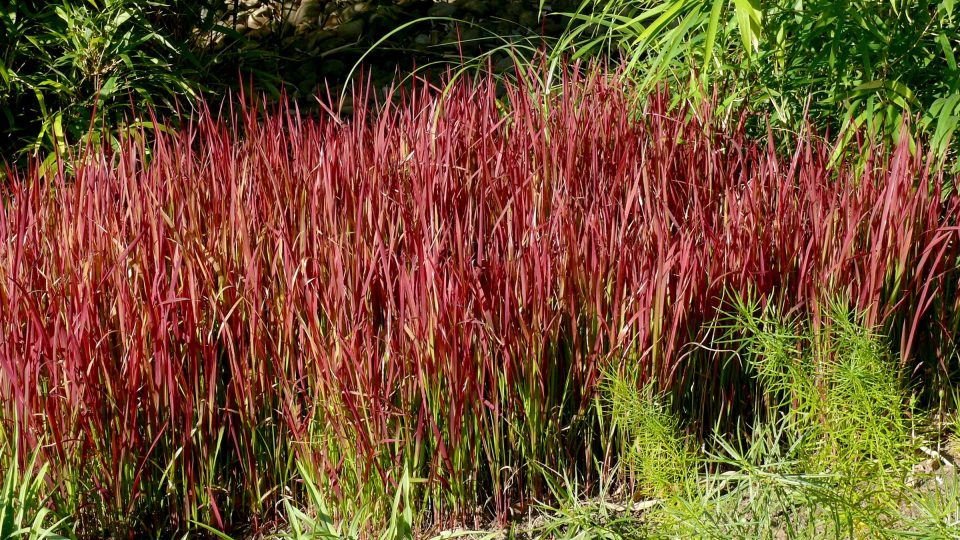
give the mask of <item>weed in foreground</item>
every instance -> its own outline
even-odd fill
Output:
[[[734,439],[716,436],[710,446],[712,450],[693,467],[700,473],[643,517],[653,537],[682,538],[872,538],[908,536],[956,537],[958,504],[955,476],[937,476],[920,485],[910,473],[922,442],[911,438],[914,411],[906,393],[898,368],[883,340],[862,323],[862,315],[838,303],[830,304],[827,325],[803,328],[798,320],[787,320],[756,304],[740,301],[732,327],[743,332],[741,353],[764,392],[766,407],[752,428],[739,430],[744,436]],[[673,433],[649,429],[636,435],[655,456],[657,448],[677,444]],[[648,391],[633,389],[633,411],[621,412],[625,417],[656,409]],[[631,386],[616,380],[609,386],[622,396]],[[648,423],[632,422],[636,429],[650,428]]]
[[[56,533],[64,523],[65,519],[55,520],[53,512],[47,506],[49,491],[46,476],[49,465],[39,463],[40,452],[34,450],[22,464],[18,445],[6,438],[0,433],[0,483],[0,539],[40,540],[45,539],[58,540],[64,538]]]

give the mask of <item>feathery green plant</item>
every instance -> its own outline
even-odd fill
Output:
[[[688,440],[683,434],[677,418],[671,414],[664,402],[665,396],[657,394],[655,382],[648,382],[638,389],[639,379],[638,374],[620,375],[607,377],[603,392],[611,397],[613,421],[625,439],[620,449],[620,457],[630,478],[634,481],[639,493],[644,496],[661,498],[680,492],[695,470],[695,459]]]
[[[742,440],[715,437],[715,449],[695,490],[672,498],[656,516],[662,526],[683,537],[769,537],[778,532],[792,538],[841,537],[876,537],[900,522],[900,505],[909,492],[906,481],[912,448],[910,413],[915,413],[906,396],[898,369],[882,339],[861,324],[862,317],[839,301],[824,307],[828,315],[818,329],[781,316],[769,305],[763,307],[755,300],[738,299],[728,335],[741,332],[741,355],[756,378],[765,403],[754,426]]]

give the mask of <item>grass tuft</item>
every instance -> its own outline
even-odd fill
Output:
[[[600,70],[570,70],[559,81],[564,91],[507,84],[501,97],[495,80],[461,80],[442,91],[423,82],[379,106],[366,86],[357,89],[351,121],[331,113],[308,118],[285,104],[266,106],[251,97],[217,115],[207,110],[178,133],[126,138],[117,146],[64,157],[72,166],[16,175],[0,191],[0,414],[6,434],[47,468],[51,508],[73,517],[78,536],[182,535],[202,524],[225,533],[270,531],[283,519],[284,502],[307,501],[304,469],[329,505],[324,513],[337,523],[358,514],[405,531],[507,519],[551,495],[552,478],[564,478],[594,494],[615,462],[606,403],[597,396],[603,372],[633,373],[636,387],[649,387],[700,428],[753,410],[757,388],[751,373],[712,343],[716,318],[729,308],[725,293],[749,291],[822,329],[802,352],[782,346],[783,362],[814,373],[825,402],[803,389],[810,419],[829,411],[842,437],[863,432],[864,465],[884,456],[872,437],[889,437],[902,421],[880,416],[884,401],[836,410],[852,399],[884,391],[886,371],[871,372],[874,349],[830,322],[825,298],[845,293],[867,326],[889,335],[904,365],[923,373],[951,371],[950,337],[957,331],[958,195],[940,196],[944,175],[934,159],[903,145],[860,144],[864,161],[832,164],[832,145],[809,135],[787,155],[747,138],[742,125],[721,123],[708,113],[714,102],[676,109],[666,89],[653,94],[638,117],[634,95]],[[647,487],[664,494],[681,478],[680,442],[659,405],[625,415],[624,428],[660,432],[667,444],[634,435],[626,444],[677,460]],[[817,353],[818,339],[842,344],[842,361]],[[847,452],[843,437],[822,446],[819,461]],[[652,476],[653,464],[643,456],[632,464]]]

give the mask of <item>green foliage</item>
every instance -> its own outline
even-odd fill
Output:
[[[888,348],[879,337],[856,323],[857,315],[840,303],[831,304],[828,324],[815,331],[802,332],[795,321],[782,320],[767,308],[761,312],[758,305],[740,301],[736,325],[746,331],[745,352],[748,366],[755,372],[770,408],[768,417],[781,418],[803,441],[802,453],[808,470],[836,472],[844,478],[883,477],[881,473],[898,468],[908,447],[911,426],[904,411],[906,399],[897,369],[888,352]]]
[[[953,1],[919,0],[884,2],[838,2],[819,0],[811,2],[787,3],[769,8],[763,43],[751,73],[760,83],[758,98],[768,102],[776,118],[787,123],[796,123],[802,115],[803,102],[811,95],[811,111],[820,117],[841,110],[846,113],[848,125],[866,125],[872,131],[896,135],[905,116],[922,115],[921,124],[932,137],[933,150],[943,152],[956,128],[960,107],[960,78],[955,57],[960,48],[960,18]]]
[[[753,426],[739,425],[734,438],[716,433],[706,457],[697,458],[681,435],[676,418],[671,417],[648,386],[639,386],[631,374],[609,377],[604,391],[613,398],[613,420],[630,435],[621,457],[629,472],[636,474],[637,496],[656,498],[649,513],[632,518],[633,527],[620,530],[644,531],[642,537],[667,538],[866,538],[912,536],[944,538],[957,537],[960,507],[955,474],[923,482],[910,472],[918,442],[913,436],[916,411],[908,400],[897,367],[886,343],[862,323],[862,316],[838,302],[827,307],[821,324],[815,327],[749,300],[735,300],[736,311],[725,329],[727,343],[738,343],[738,356],[756,380],[762,397]],[[540,530],[570,530],[570,502]],[[606,536],[607,528],[582,526],[577,537],[631,538],[630,534]],[[585,506],[596,516],[606,503],[602,500]]]
[[[953,0],[902,0],[893,2],[816,0],[619,0],[597,3],[585,0],[553,52],[557,59],[573,50],[576,57],[601,53],[623,54],[627,75],[649,87],[667,81],[683,87],[692,72],[722,86],[721,99],[726,106],[747,103],[750,108],[769,114],[775,126],[798,132],[809,117],[819,126],[844,130],[847,140],[861,127],[876,135],[897,138],[903,123],[919,115],[917,127],[928,136],[934,152],[947,153],[960,119],[960,75],[955,58],[960,50],[960,15]],[[689,88],[695,96],[712,87],[694,84]]]
[[[611,397],[613,418],[625,440],[620,452],[620,457],[636,484],[640,494],[658,499],[679,492],[693,472],[695,461],[693,454],[676,418],[670,414],[664,403],[664,397],[655,395],[655,384],[648,382],[638,391],[637,376],[621,376],[608,377],[604,392]]]
[[[300,474],[309,513],[298,508],[295,501],[288,497],[283,502],[289,529],[277,537],[292,540],[301,540],[325,538],[354,538],[360,533],[357,521],[345,533],[340,529],[344,528],[335,524],[331,518],[325,499],[312,475],[310,467],[304,467],[302,463],[298,461],[298,467]]]
[[[719,452],[708,459],[695,489],[681,496],[670,499],[650,517],[661,531],[671,531],[663,537],[690,538],[808,538],[861,536],[855,532],[864,527],[877,529],[873,522],[888,509],[871,506],[869,499],[859,500],[849,498],[835,488],[839,474],[808,472],[802,465],[803,454],[789,444],[794,435],[783,423],[755,427],[753,438],[743,446],[718,439]]]
[[[2,0],[0,6],[0,114],[5,123],[3,131],[7,138],[0,143],[7,150],[26,148],[31,154],[42,150],[63,152],[71,144],[89,142],[96,144],[115,126],[129,123],[134,109],[142,113],[145,107],[173,109],[175,97],[194,95],[195,89],[190,74],[197,62],[186,48],[169,40],[151,22],[156,12],[165,8],[163,3],[128,0],[65,0],[50,3],[30,0]],[[138,126],[152,128],[152,123]]]
[[[10,446],[4,438],[0,443],[0,468],[3,472],[0,482],[0,540],[25,539],[23,540],[58,539],[64,538],[55,533],[65,520],[53,523],[51,511],[46,507],[47,497],[46,471],[49,465],[38,466],[39,451],[33,452],[22,468],[17,445]]]
[[[406,470],[397,483],[388,518],[384,520],[371,512],[378,506],[371,501],[364,507],[354,511],[352,516],[341,516],[335,519],[327,502],[327,497],[323,494],[320,481],[315,478],[315,468],[298,460],[297,465],[304,494],[302,506],[298,506],[298,499],[289,496],[283,500],[284,513],[287,520],[287,527],[274,537],[278,540],[303,540],[377,538],[381,540],[401,540],[414,538],[415,510],[411,493],[414,481]],[[373,534],[374,524],[385,524],[377,534]]]
[[[757,379],[766,405],[750,435],[742,440],[716,439],[717,452],[711,457],[695,492],[671,500],[657,518],[680,536],[724,538],[769,537],[779,533],[791,538],[845,537],[877,537],[904,523],[900,505],[914,493],[906,481],[914,442],[907,399],[899,372],[882,339],[860,324],[860,316],[840,303],[832,304],[822,327],[806,327],[754,302],[738,301],[732,331],[742,333],[742,357]]]

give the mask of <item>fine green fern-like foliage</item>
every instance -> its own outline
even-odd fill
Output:
[[[677,418],[671,414],[666,406],[664,397],[656,394],[654,385],[650,382],[638,389],[636,376],[612,376],[607,379],[604,392],[611,397],[613,418],[623,438],[621,449],[621,458],[629,475],[635,480],[639,496],[662,498],[678,493],[682,490],[694,471],[695,462],[688,440],[683,434]]]
[[[895,363],[887,352],[888,348],[875,333],[854,323],[855,315],[843,305],[837,303],[833,308],[832,324],[825,329],[826,353],[824,357],[823,384],[826,403],[824,437],[829,443],[821,446],[819,454],[825,467],[832,462],[840,464],[839,472],[852,477],[867,476],[876,477],[881,482],[888,478],[887,472],[903,474],[903,457],[909,448],[911,427],[907,412],[908,401]],[[848,463],[850,468],[843,469]]]
[[[835,301],[827,307],[829,315],[820,329],[803,329],[796,322],[783,319],[768,309],[758,315],[755,306],[739,302],[737,325],[746,330],[745,348],[748,367],[754,370],[769,404],[767,418],[781,418],[804,444],[801,449],[806,469],[818,473],[836,473],[842,481],[851,480],[847,488],[857,490],[860,479],[870,477],[883,483],[889,473],[901,468],[902,458],[909,447],[910,426],[904,408],[907,402],[900,375],[885,343],[873,331],[858,324],[859,316],[844,304]]]
[[[636,385],[634,376],[610,376],[604,390],[613,397],[613,421],[628,434],[620,455],[637,487],[634,498],[656,499],[658,504],[642,518],[653,538],[812,538],[835,537],[870,538],[956,530],[951,518],[958,502],[945,485],[938,485],[936,495],[918,491],[908,478],[917,442],[912,435],[917,413],[907,397],[900,372],[884,340],[863,323],[863,316],[839,301],[824,306],[819,326],[785,316],[753,299],[736,298],[727,330],[727,345],[736,337],[739,357],[759,388],[758,410],[752,422],[740,421],[733,437],[718,431],[705,442],[705,455],[692,452],[676,421],[649,388]]]
[[[918,530],[918,524],[904,519],[900,507],[912,496],[929,504],[928,500],[912,491],[906,479],[916,441],[911,440],[910,406],[896,365],[883,339],[861,324],[862,317],[842,303],[829,304],[824,324],[816,328],[779,315],[773,308],[737,299],[733,330],[743,336],[741,355],[757,380],[766,405],[743,439],[731,440],[717,436],[696,489],[665,504],[655,519],[681,537],[745,538],[784,535],[789,538],[845,537],[879,537],[894,529]],[[932,513],[949,512],[950,504],[919,505]],[[935,523],[922,522],[923,527],[934,527]]]

